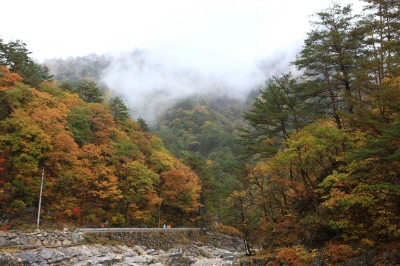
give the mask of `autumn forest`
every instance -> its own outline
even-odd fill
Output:
[[[27,213],[27,209],[38,205],[41,176],[45,175],[41,216],[44,224],[70,223],[79,226],[97,226],[103,222],[112,227],[158,227],[165,223],[177,226],[209,228],[242,237],[250,254],[252,247],[262,247],[264,251],[274,253],[278,263],[290,265],[309,265],[316,254],[333,264],[347,261],[372,247],[391,245],[399,246],[400,228],[400,5],[398,0],[363,0],[365,7],[362,13],[356,15],[350,6],[332,5],[314,15],[306,38],[300,51],[290,64],[296,71],[271,77],[257,88],[249,88],[247,99],[239,100],[226,94],[198,94],[165,104],[155,126],[149,126],[143,117],[136,118],[120,96],[102,82],[101,73],[111,63],[107,55],[48,60],[42,64],[32,59],[23,41],[0,41],[0,199],[2,215],[16,220],[11,224],[0,224],[3,229],[33,225],[36,215]],[[143,60],[135,50],[130,60]]]

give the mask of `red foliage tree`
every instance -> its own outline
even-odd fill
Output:
[[[5,158],[1,157],[0,158],[0,163],[1,163],[5,162]],[[0,167],[0,171],[3,171],[5,169],[2,167]]]

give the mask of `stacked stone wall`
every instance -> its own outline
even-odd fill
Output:
[[[141,245],[149,247],[156,249],[169,249],[176,246],[180,244],[184,244],[193,243],[199,241],[204,234],[203,232],[199,231],[174,231],[167,230],[163,231],[135,232],[94,232],[86,233],[84,236],[92,241],[109,242],[111,241],[133,246],[134,245]]]
[[[83,244],[86,243],[98,243],[107,244],[111,243],[128,245],[129,246],[140,245],[157,249],[162,249],[167,250],[177,246],[184,245],[191,243],[201,242],[208,245],[221,248],[228,248],[241,249],[242,243],[240,239],[233,237],[196,230],[188,230],[176,231],[172,230],[158,231],[141,231],[137,232],[133,231],[107,232],[109,231],[90,232],[71,231],[67,229],[48,231],[36,230],[32,232],[0,232],[0,247],[21,248],[50,247],[56,247]]]
[[[84,234],[81,232],[70,232],[67,228],[62,231],[58,230],[50,231],[46,231],[36,230],[33,232],[0,232],[0,247],[19,247],[50,246],[48,247],[67,246],[73,244],[77,244],[85,242]]]

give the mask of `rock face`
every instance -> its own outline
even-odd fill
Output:
[[[213,265],[232,265],[238,261],[239,255],[237,251],[231,251],[224,249],[216,248],[206,245],[197,244],[180,245],[169,250],[157,250],[143,246],[138,246],[129,247],[125,245],[102,245],[98,244],[51,248],[43,247],[39,249],[26,251],[17,252],[13,254],[5,253],[0,253],[0,265],[8,265],[12,266],[21,265],[76,265],[80,266],[89,265],[93,266],[98,265],[110,265],[123,266],[127,265],[134,266],[143,266],[147,265],[158,266],[185,266],[194,265],[198,266]]]

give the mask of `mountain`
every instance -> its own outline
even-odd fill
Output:
[[[2,105],[0,120],[0,154],[2,171],[0,173],[0,200],[4,214],[13,217],[20,217],[21,222],[29,218],[26,208],[38,206],[41,178],[43,174],[42,218],[44,222],[55,223],[66,222],[96,226],[101,222],[116,226],[157,226],[160,222],[175,225],[197,225],[199,218],[197,211],[201,187],[198,175],[171,154],[165,147],[161,139],[142,130],[137,123],[128,119],[121,120],[114,117],[107,104],[82,100],[77,93],[63,90],[52,82],[43,82],[35,88],[29,85],[25,85],[22,77],[10,71],[5,65],[0,70],[0,100]]]

